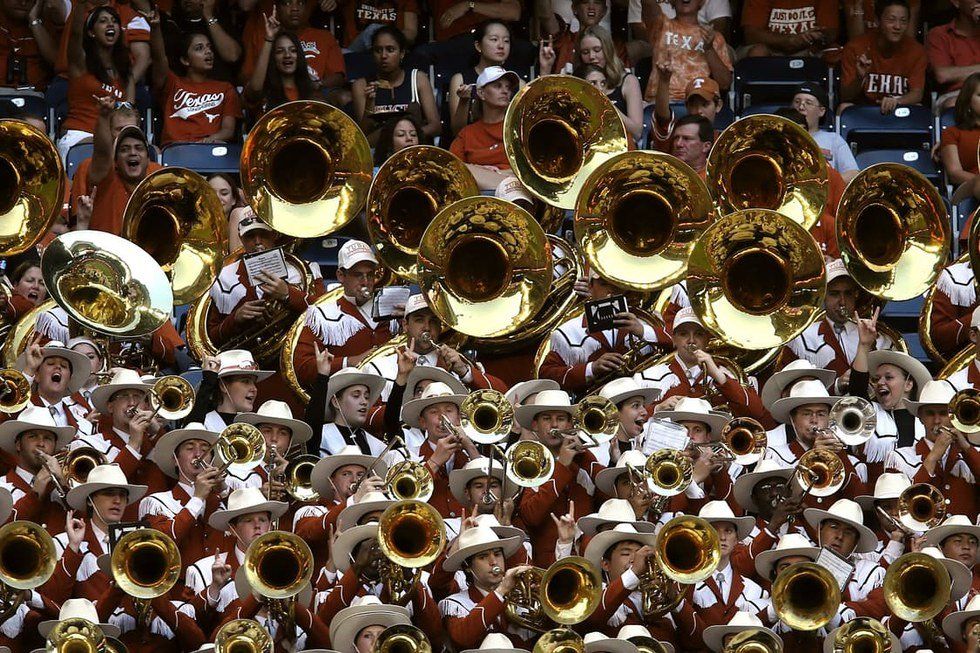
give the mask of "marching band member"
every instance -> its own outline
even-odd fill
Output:
[[[876,480],[873,495],[862,495],[855,499],[865,512],[874,514],[878,524],[878,539],[876,551],[865,555],[870,558],[880,560],[883,566],[887,566],[905,552],[906,531],[900,527],[899,516],[899,498],[904,490],[911,486],[911,481],[903,473],[881,473]]]
[[[935,283],[933,310],[930,314],[929,324],[933,343],[942,356],[950,358],[966,346],[977,341],[974,332],[980,324],[980,317],[976,310],[978,305],[975,278],[970,261],[955,261],[943,269]]]
[[[735,480],[729,500],[730,505],[734,502],[733,509],[740,509],[755,516],[756,524],[751,533],[752,543],[749,548],[752,559],[760,551],[769,549],[784,535],[789,532],[797,532],[805,536],[805,531],[790,519],[802,510],[801,502],[790,495],[788,484],[795,472],[792,468],[782,467],[776,461],[763,459],[757,463],[752,471],[741,475]]]
[[[238,413],[252,411],[257,394],[257,384],[273,375],[274,371],[260,370],[251,352],[244,350],[224,350],[215,357],[208,357],[202,362],[203,378],[196,394],[193,409],[185,422],[202,422],[208,430],[219,432],[233,422]]]
[[[336,453],[347,446],[357,446],[361,452],[367,455],[379,455],[385,448],[384,443],[366,430],[371,410],[382,393],[386,380],[374,373],[353,368],[344,368],[326,378],[321,373],[311,392],[311,398],[307,410],[307,421],[314,427],[322,423],[319,438],[312,438],[319,443],[317,455],[324,456]],[[322,380],[326,380],[325,388]]]
[[[67,348],[83,355],[89,360],[91,372],[82,386],[71,397],[72,404],[71,409],[76,416],[86,417],[93,410],[90,401],[91,393],[99,384],[99,373],[103,370],[105,363],[105,356],[100,346],[93,339],[83,336],[77,336],[68,341]]]
[[[389,405],[396,406],[407,401],[419,398],[427,386],[435,382],[443,383],[451,389],[454,394],[468,394],[468,389],[457,377],[441,368],[433,366],[415,365],[408,353],[399,351],[399,372],[389,398]],[[384,412],[385,432],[389,434],[400,430],[407,449],[410,456],[417,457],[426,437],[417,424],[407,424],[401,421],[397,411]],[[403,371],[404,366],[411,366],[410,370],[402,383]]]
[[[627,502],[634,515],[634,519],[643,519],[651,509],[655,497],[648,487],[644,471],[647,458],[643,453],[637,450],[630,450],[623,453],[614,466],[604,468],[596,474],[595,483],[598,496],[613,497],[601,504],[600,511],[612,500]]]
[[[928,530],[924,535],[924,540],[927,545],[939,548],[945,557],[959,562],[971,570],[973,578],[971,583],[974,588],[980,587],[980,568],[976,565],[980,560],[980,548],[978,544],[980,540],[980,527],[973,523],[967,515],[955,514],[950,516],[941,524]]]
[[[142,409],[149,387],[135,370],[114,367],[110,380],[96,388],[91,394],[91,404],[100,417],[98,424],[98,432],[90,436],[80,435],[79,440],[85,445],[91,446],[104,454],[109,462],[117,462],[128,477],[137,478],[143,471],[144,448],[148,451],[154,425],[151,420],[152,411]]]
[[[942,629],[952,646],[954,651],[966,653],[978,650],[980,646],[980,595],[973,595],[965,607],[946,615],[942,622]]]
[[[877,545],[877,538],[872,530],[863,524],[863,512],[859,504],[848,499],[839,499],[826,510],[811,508],[804,509],[803,517],[816,535],[816,541],[821,547],[829,549],[853,564],[854,568],[848,581],[842,591],[842,601],[858,601],[865,598],[872,590],[881,585],[884,579],[885,569],[878,564],[877,560],[858,557],[854,554],[873,552]]]
[[[615,464],[623,452],[637,449],[649,416],[647,406],[654,403],[660,393],[657,388],[641,387],[633,378],[617,378],[602,386],[598,394],[615,405],[619,413],[619,427],[614,438],[610,442],[608,446],[594,447],[589,450],[602,465]]]
[[[302,504],[295,512],[292,531],[312,544],[322,541],[334,527],[339,515],[344,509],[360,502],[367,494],[380,492],[384,485],[383,478],[387,470],[386,460],[362,454],[356,446],[348,445],[336,453],[323,457],[315,464],[310,476],[311,485],[320,494],[321,502]],[[374,466],[370,476],[365,476],[373,464]]]
[[[728,644],[733,636],[741,632],[749,630],[760,630],[769,634],[781,642],[781,638],[771,629],[766,627],[758,616],[750,612],[739,611],[734,614],[726,624],[717,623],[709,626],[704,630],[703,639],[705,646],[710,650],[716,653],[720,653]]]
[[[778,423],[771,418],[772,404],[777,400],[788,396],[791,389],[797,382],[807,380],[820,380],[830,391],[836,380],[836,373],[832,370],[816,367],[809,361],[805,359],[797,359],[789,363],[779,371],[773,373],[763,386],[760,397],[768,416],[767,420],[760,420],[768,429],[767,434],[767,442],[768,446],[787,443],[793,439],[786,431],[787,425],[783,423]]]
[[[262,403],[256,412],[244,412],[237,415],[234,422],[255,425],[261,432],[266,443],[267,457],[265,464],[254,468],[244,476],[239,476],[233,468],[229,469],[225,482],[228,489],[232,491],[241,487],[259,487],[265,496],[282,500],[285,490],[282,480],[290,453],[297,447],[304,451],[313,433],[312,429],[306,422],[294,419],[289,405],[284,402],[270,399]],[[269,468],[274,470],[274,478],[269,478]]]
[[[534,397],[543,390],[557,390],[561,389],[558,383],[551,379],[533,379],[517,383],[510,387],[505,394],[506,397],[514,409],[520,406],[533,401]],[[511,436],[508,440],[509,444],[520,439],[533,439],[533,432],[523,426],[515,419],[513,423]]]
[[[22,369],[25,375],[32,383],[32,403],[49,408],[57,424],[61,426],[71,426],[88,434],[93,433],[94,427],[86,418],[90,411],[82,412],[72,397],[89,380],[91,365],[84,355],[69,348],[59,341],[50,341],[42,346],[36,343],[30,344],[23,354]]]
[[[383,631],[391,626],[412,624],[408,611],[404,607],[383,603],[372,594],[355,598],[350,605],[337,613],[329,623],[331,645],[339,653],[372,653],[375,649],[375,643]]]
[[[956,390],[961,390],[967,388],[980,388],[980,366],[977,361],[976,354],[980,349],[980,313],[980,308],[975,308],[972,313],[970,327],[968,333],[969,342],[972,347],[974,355],[972,359],[968,365],[962,369],[950,375],[948,381],[953,385]]]

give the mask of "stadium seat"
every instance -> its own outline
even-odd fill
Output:
[[[300,259],[318,264],[324,279],[334,279],[337,267],[337,258],[340,247],[351,238],[331,235],[319,238],[307,239],[297,254]]]
[[[886,303],[881,313],[882,317],[893,319],[906,319],[917,320],[924,304],[924,297],[920,296],[904,301],[893,301]]]
[[[867,149],[903,148],[928,150],[932,144],[933,116],[929,109],[922,106],[899,106],[892,114],[882,115],[879,107],[875,105],[854,105],[844,110],[838,118],[838,131],[856,154]]]
[[[913,331],[901,334],[908,347],[908,352],[910,356],[923,363],[928,367],[932,366],[932,362],[922,346],[918,332]]]
[[[369,52],[348,52],[343,54],[347,80],[352,81],[362,78],[366,78],[374,73],[374,64],[373,55]]]
[[[807,81],[818,82],[826,88],[828,83],[828,69],[821,59],[808,57],[753,57],[744,59],[735,65],[734,73],[735,107],[739,114],[746,108],[754,104],[782,100],[789,96],[800,83]]]
[[[242,146],[238,144],[208,143],[173,143],[164,148],[162,154],[162,165],[167,166],[178,166],[188,168],[202,174],[208,174],[222,172],[235,174],[239,172]]]
[[[942,176],[940,170],[932,160],[928,150],[876,149],[861,152],[854,157],[860,169],[879,163],[899,163],[911,167],[919,172],[939,187],[942,188]]]
[[[68,151],[65,164],[66,173],[69,179],[73,179],[78,166],[86,159],[92,156],[93,144],[90,142],[73,145]]]

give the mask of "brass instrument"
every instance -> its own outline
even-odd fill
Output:
[[[944,521],[947,511],[946,499],[939,489],[928,483],[917,483],[903,490],[898,499],[898,519],[899,523],[915,532],[924,532],[939,525]]]
[[[603,93],[584,80],[567,75],[547,75],[534,80],[520,89],[509,104],[503,126],[504,145],[512,171],[529,191],[545,202],[566,209],[572,209],[585,179],[603,162],[614,155],[627,150],[628,144],[626,130],[615,108]]]
[[[157,379],[148,393],[148,401],[154,416],[158,415],[166,421],[180,421],[189,415],[193,408],[195,397],[195,391],[190,382],[178,375],[170,375]]]
[[[295,318],[291,326],[285,330],[282,340],[282,347],[278,354],[278,361],[269,361],[276,369],[280,370],[285,383],[289,388],[304,404],[309,402],[310,397],[306,388],[300,383],[294,362],[294,355],[306,323],[307,315],[303,313]],[[314,300],[310,301],[308,310],[318,308],[336,302],[344,293],[343,287],[339,284]],[[202,330],[206,330],[206,313],[199,310],[195,313],[198,307],[196,303],[192,308],[192,316],[196,319],[194,326],[198,336],[204,336]],[[188,331],[191,332],[191,315],[188,319]],[[384,347],[400,337],[395,335]],[[201,345],[201,337],[196,344]],[[191,346],[196,355],[197,351]]]
[[[944,565],[937,559],[925,553],[911,552],[901,556],[888,567],[883,584],[885,600],[890,612],[898,618],[911,623],[919,624],[923,631],[924,640],[933,640],[935,649],[940,646],[947,647],[944,636],[933,619],[942,612],[951,599],[951,578]]]
[[[693,466],[690,460],[679,451],[671,449],[661,449],[648,456],[644,469],[647,475],[652,482],[650,489],[659,496],[670,497],[683,493],[691,483],[693,476]]]
[[[551,248],[543,230],[530,214],[512,203],[490,197],[477,196],[460,200],[443,209],[429,224],[422,237],[418,250],[418,282],[429,306],[445,325],[458,332],[477,337],[499,336],[514,332],[536,315],[546,301],[553,276]]]
[[[44,585],[54,573],[58,560],[53,538],[38,524],[28,521],[13,521],[0,527],[0,618],[5,619],[12,615],[23,601],[23,590],[32,590]]]
[[[626,639],[637,647],[639,653],[668,653],[669,650],[665,645],[653,637],[649,636],[637,635]]]
[[[281,105],[265,113],[250,130],[242,151],[240,171],[243,192],[257,216],[278,232],[298,238],[319,237],[338,230],[350,221],[362,208],[370,185],[373,166],[369,143],[360,128],[344,112],[325,103],[311,100],[299,100]]]
[[[471,392],[460,406],[460,430],[473,441],[480,444],[493,444],[506,440],[512,431],[514,420],[514,409],[510,402],[503,393],[492,389],[482,389]]]
[[[632,376],[658,364],[665,357],[673,356],[673,351],[668,351],[665,345],[630,336],[626,341],[630,344],[622,355],[623,363],[617,368],[605,373],[596,374],[587,386],[587,393],[598,392],[603,385],[616,378]],[[658,315],[649,312],[639,307],[630,307],[630,312],[634,314],[641,322],[654,328],[665,328],[663,321]],[[550,339],[543,342],[535,359],[535,369],[538,370],[547,353],[541,350],[546,347],[550,352]],[[570,316],[570,318],[579,317],[577,313]]]
[[[740,631],[734,634],[723,647],[722,653],[782,653],[783,647],[780,639],[767,630],[759,628],[754,628]],[[855,651],[851,653],[859,653]]]
[[[865,617],[858,617],[845,623],[834,632],[833,647],[833,653],[892,653],[892,641],[889,631],[876,619]]]
[[[506,478],[520,487],[528,488],[539,487],[550,480],[554,472],[555,462],[553,454],[541,442],[534,440],[522,440],[516,442],[505,450]]]
[[[211,458],[210,463],[204,461],[202,457],[195,459],[192,463],[197,467],[203,469],[210,466],[217,467],[220,473],[231,470],[238,474],[243,474],[250,471],[263,464],[266,457],[266,444],[265,439],[260,430],[252,424],[238,422],[225,427],[220,433],[214,444],[210,449]]]
[[[58,306],[50,297],[39,305],[32,308],[26,313],[4,333],[4,329],[0,326],[0,334],[3,338],[0,348],[3,354],[3,366],[9,368],[17,367],[17,358],[24,352],[31,341],[38,316],[43,314]]]
[[[695,171],[675,157],[659,152],[636,150],[621,153],[605,161],[586,180],[575,205],[575,236],[592,270],[618,287],[647,292],[670,286],[684,277],[689,257],[695,241],[709,224],[712,217],[711,197],[705,184]]]
[[[684,590],[679,582],[668,577],[661,566],[653,560],[648,559],[647,569],[639,578],[638,590],[641,594],[641,605],[640,612],[644,622],[649,622],[662,616],[673,610],[684,597]]]
[[[378,546],[385,559],[379,561],[379,572],[382,583],[388,594],[388,600],[395,605],[404,605],[409,601],[415,588],[420,581],[421,569],[436,560],[445,548],[447,540],[445,525],[441,517],[433,507],[422,501],[406,500],[388,507],[381,516],[378,526]]]
[[[829,186],[826,160],[821,150],[804,127],[786,118],[761,114],[742,118],[731,125],[717,137],[706,162],[706,178],[720,215],[748,209],[765,209],[778,212],[808,230],[820,219],[828,200]]]
[[[585,649],[584,639],[574,631],[566,627],[560,627],[546,632],[542,635],[538,639],[534,646],[532,653],[584,653]]]
[[[136,187],[131,194],[122,217],[121,236],[145,250],[159,265],[170,278],[175,305],[190,304],[208,291],[218,274],[227,246],[227,221],[219,198],[206,179],[192,170],[176,167],[167,167],[148,174]]]
[[[572,425],[577,435],[584,436],[587,445],[593,447],[609,443],[619,430],[620,424],[618,408],[608,399],[599,395],[590,395],[582,399],[576,404],[572,413]]]
[[[794,478],[798,479],[805,492],[817,497],[824,497],[833,495],[842,488],[846,480],[843,463],[835,451],[824,449],[811,449],[802,455],[797,464]]]
[[[388,468],[385,479],[385,493],[392,499],[401,501],[406,500],[414,500],[426,502],[430,499],[434,491],[434,480],[427,466],[421,462],[409,460],[403,460]]]
[[[423,631],[416,626],[405,624],[398,624],[387,628],[381,632],[375,642],[372,653],[432,653],[432,647]]]
[[[405,447],[404,441],[400,436],[391,435],[385,447],[380,454],[377,455],[361,477],[355,481],[351,488],[352,494],[357,492],[362,482],[373,475],[378,464],[398,445]]]
[[[103,630],[99,625],[80,617],[60,620],[48,634],[44,652],[49,653],[102,653],[107,650],[107,639]]]
[[[318,501],[320,494],[312,487],[311,478],[312,469],[319,460],[318,456],[310,454],[302,454],[295,457],[290,458],[285,470],[285,490],[294,500],[302,502],[309,502]]]
[[[31,249],[46,235],[61,212],[64,203],[66,178],[61,158],[54,144],[43,131],[25,122],[14,120],[3,120],[0,124],[0,195],[3,199],[0,203],[0,257],[7,258]]]
[[[773,583],[771,595],[774,609],[780,620],[794,630],[813,631],[825,626],[837,613],[841,600],[841,591],[837,580],[826,568],[811,562],[794,563],[782,571]]]
[[[273,641],[267,630],[256,621],[252,619],[237,619],[227,622],[218,629],[214,639],[215,653],[273,653]]]
[[[734,462],[743,466],[751,465],[760,461],[765,454],[767,447],[767,435],[764,426],[755,419],[744,418],[735,418],[728,422],[721,432],[721,440],[727,450],[732,454]]]
[[[555,623],[563,625],[577,624],[589,617],[599,604],[603,590],[601,573],[594,563],[583,557],[569,556],[553,563],[543,574],[540,581],[540,602],[543,613]]]
[[[266,533],[253,540],[245,554],[244,569],[249,585],[255,592],[269,601],[270,616],[289,632],[294,623],[293,604],[295,597],[309,585],[313,571],[313,555],[307,543],[301,537],[289,532],[274,530]]]
[[[81,483],[86,482],[88,475],[95,466],[106,464],[108,460],[102,452],[90,446],[82,446],[61,451],[54,456],[60,465],[63,477],[69,489]]]
[[[876,411],[872,403],[865,398],[848,396],[837,400],[831,408],[828,418],[828,430],[843,444],[849,446],[859,446],[865,444],[873,435],[877,425]]]
[[[181,556],[176,544],[169,535],[148,527],[125,533],[111,550],[110,565],[112,578],[122,591],[134,598],[137,609],[137,624],[148,627],[148,619],[151,599],[167,594],[181,576]]]
[[[5,368],[0,370],[0,412],[10,415],[16,414],[23,410],[31,401],[31,386],[24,374],[16,368]]]
[[[707,578],[716,570],[721,558],[720,545],[717,533],[710,523],[699,517],[687,515],[681,515],[670,520],[658,531],[653,549],[656,561],[665,576],[682,584],[694,584]]]
[[[541,633],[547,631],[551,625],[541,606],[541,582],[546,571],[538,567],[533,567],[518,574],[514,587],[505,597],[505,616],[508,622],[518,627]]]
[[[826,283],[824,260],[819,247],[807,230],[784,215],[769,210],[749,209],[726,215],[709,226],[695,244],[688,267],[687,286],[692,308],[706,328],[727,344],[744,349],[758,350],[779,347],[798,335],[812,323],[824,302]]]
[[[980,433],[980,391],[973,388],[966,388],[956,392],[948,406],[948,411],[951,424],[957,430],[969,435]]]
[[[882,299],[898,301],[914,298],[926,292],[933,284],[948,260],[951,240],[949,219],[942,199],[936,187],[916,170],[902,164],[882,163],[865,168],[849,183],[841,198],[836,217],[836,233],[842,259],[849,274],[861,288]]]
[[[416,280],[418,247],[425,229],[441,209],[461,199],[478,195],[479,189],[472,174],[464,163],[449,151],[434,146],[418,145],[398,151],[383,163],[372,181],[367,197],[366,213],[369,235],[382,263],[400,277],[409,281]]]

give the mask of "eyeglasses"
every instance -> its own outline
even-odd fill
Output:
[[[808,99],[801,99],[799,100],[794,100],[793,105],[794,107],[810,109],[811,108],[816,108],[820,106],[818,102],[814,100]]]

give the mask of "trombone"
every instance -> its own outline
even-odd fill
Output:
[[[133,597],[137,610],[137,623],[148,627],[148,621],[151,599],[167,594],[179,579],[181,570],[181,555],[173,539],[161,531],[147,527],[126,533],[111,550],[110,565],[112,578],[123,592]]]
[[[398,624],[388,627],[382,631],[375,642],[372,653],[432,653],[432,647],[423,631],[416,626],[405,624]]]
[[[949,403],[948,408],[949,418],[953,428],[965,434],[971,434],[980,433],[980,391],[973,388],[968,388],[957,391]]]
[[[917,483],[903,490],[898,499],[898,515],[897,522],[902,526],[906,532],[924,532],[939,525],[945,518],[947,510],[945,497],[940,490],[931,484],[923,483]]]
[[[392,435],[388,441],[385,447],[380,454],[376,456],[364,473],[351,487],[352,494],[357,492],[362,482],[373,474],[377,466],[393,449],[397,445],[405,447],[404,441],[399,435]]]
[[[816,497],[824,497],[833,495],[843,487],[846,477],[843,463],[836,453],[827,449],[811,449],[803,454],[797,464],[793,479],[799,480],[804,495],[808,493]]]
[[[268,631],[254,619],[236,619],[226,623],[220,627],[215,636],[214,642],[215,646],[215,653],[273,653],[273,641]]]
[[[94,467],[107,463],[107,458],[101,451],[89,446],[81,446],[76,448],[63,450],[54,456],[61,467],[63,477],[68,487],[71,488],[86,481],[89,474]]]
[[[830,571],[823,567],[811,562],[794,563],[782,571],[777,577],[772,586],[772,595],[773,607],[780,620],[794,630],[813,631],[825,626],[836,614],[841,601],[841,592],[839,584]]]
[[[512,430],[514,422],[514,409],[503,393],[492,389],[481,389],[470,393],[460,406],[460,430],[473,441],[480,444],[495,444],[507,439]]]
[[[165,421],[175,421],[183,419],[189,415],[193,409],[195,398],[195,390],[189,381],[177,375],[168,375],[157,380],[148,393],[148,403],[153,412],[150,419],[159,414]]]
[[[504,453],[505,478],[523,488],[534,488],[542,485],[552,478],[555,466],[554,456],[543,443],[535,440],[521,440],[508,447]]]
[[[290,459],[284,471],[285,481],[285,490],[294,500],[302,502],[309,502],[318,501],[320,494],[312,487],[311,475],[313,469],[320,457],[310,454],[301,454]]]
[[[828,418],[828,428],[816,429],[820,432],[828,433],[834,436],[842,443],[847,446],[859,446],[865,444],[873,435],[877,425],[876,411],[871,402],[863,398],[847,396],[840,399],[832,406]]]
[[[935,623],[934,618],[941,613],[950,600],[952,583],[949,573],[940,561],[925,553],[911,552],[901,556],[889,566],[884,578],[883,589],[886,603],[891,613],[907,622],[921,624],[925,632],[925,638],[946,644],[944,636]]]
[[[203,469],[210,467],[216,467],[221,474],[230,471],[242,474],[249,472],[262,464],[266,457],[266,444],[265,439],[260,430],[254,425],[239,422],[231,424],[223,429],[211,449],[211,462],[206,462],[203,456],[196,458],[193,462],[194,466]]]
[[[439,513],[430,505],[422,501],[409,500],[399,502],[387,508],[381,515],[378,525],[378,546],[385,559],[380,566],[380,575],[392,603],[402,605],[408,602],[420,578],[422,568],[428,566],[438,558],[446,546],[447,538],[445,525]],[[405,569],[413,570],[410,578],[405,578]]]
[[[724,446],[731,454],[734,462],[743,466],[751,465],[760,461],[765,454],[767,447],[767,436],[766,431],[762,424],[755,419],[743,417],[733,419],[726,424],[721,433],[721,439]]]
[[[415,500],[426,502],[431,498],[434,491],[434,480],[427,466],[423,463],[410,460],[405,460],[397,463],[389,468],[385,477],[385,492],[392,499],[401,501],[408,500]]]
[[[288,631],[294,623],[294,602],[297,595],[309,585],[313,570],[313,555],[307,543],[295,534],[277,530],[268,532],[253,540],[246,551],[244,565],[246,577],[251,588],[268,600],[270,616]]]
[[[598,395],[591,395],[581,400],[575,407],[572,413],[572,427],[564,429],[552,429],[552,434],[569,435],[577,435],[587,447],[596,447],[608,443],[616,434],[619,428],[619,411],[611,401]]]
[[[664,497],[671,497],[679,495],[686,491],[693,479],[693,466],[690,460],[680,451],[672,449],[660,449],[649,456],[644,466],[644,470],[652,483],[650,487],[654,493]]]

